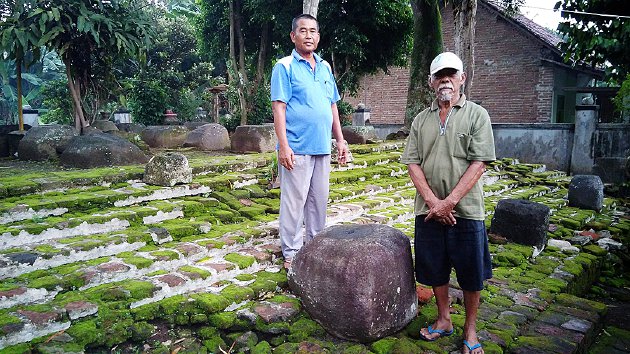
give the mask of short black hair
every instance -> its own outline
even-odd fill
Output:
[[[297,27],[297,22],[301,19],[306,19],[313,20],[316,22],[317,26],[317,30],[319,31],[319,24],[316,18],[313,16],[309,14],[303,14],[296,16],[292,21],[292,32],[296,32],[295,31]]]

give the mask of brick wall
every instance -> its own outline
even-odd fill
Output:
[[[370,123],[375,124],[403,124],[404,120],[409,81],[409,68],[391,67],[386,75],[382,71],[376,74],[362,79],[360,88],[355,97],[345,96],[344,100],[350,103],[355,107],[360,103],[364,103],[367,107],[371,109],[370,116]]]
[[[541,53],[547,49],[544,44],[519,26],[509,22],[484,6],[478,4],[475,49],[475,75],[470,99],[483,105],[489,112],[493,122],[512,123],[550,122],[552,109],[554,68],[541,63]],[[346,100],[355,106],[362,101],[371,111],[371,124],[403,124],[408,86],[408,68],[392,68],[389,74],[380,73],[362,79],[361,88],[355,97],[346,96]],[[449,7],[443,11],[443,28],[444,50],[454,51],[452,12]]]

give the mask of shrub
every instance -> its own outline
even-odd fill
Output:
[[[71,97],[68,88],[66,78],[45,83],[42,91],[43,99],[43,106],[49,110],[44,114],[39,119],[44,123],[73,124],[74,122],[74,118]]]
[[[155,80],[145,80],[137,79],[134,83],[131,93],[129,104],[133,114],[133,118],[135,122],[147,125],[152,125],[161,124],[163,120],[163,114],[167,107],[167,101],[168,97],[166,92],[160,83]]]

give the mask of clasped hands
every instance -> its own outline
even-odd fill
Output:
[[[457,203],[452,202],[448,197],[442,200],[436,198],[436,200],[430,203],[426,202],[429,207],[429,212],[424,220],[425,222],[433,219],[444,225],[450,226],[454,226],[456,222],[453,209]]]

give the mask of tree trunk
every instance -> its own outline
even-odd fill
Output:
[[[15,62],[16,67],[17,83],[17,99],[18,119],[19,131],[22,132],[24,131],[24,127],[22,94],[22,58],[18,58]]]
[[[441,18],[438,4],[438,0],[411,0],[411,4],[414,17],[414,39],[410,65],[410,77],[405,120],[405,125],[409,127],[412,122],[414,117],[423,109],[429,106],[433,98],[433,93],[428,84],[429,70],[430,64],[433,58],[441,52],[443,47],[442,40]]]
[[[247,125],[247,107],[246,102],[242,88],[238,67],[235,50],[235,6],[235,1],[233,0],[229,2],[230,22],[230,60],[232,68],[228,72],[230,81],[234,84],[237,90],[239,101],[241,116],[240,125]]]
[[[474,74],[474,48],[477,2],[477,0],[462,0],[459,4],[453,6],[453,11],[455,26],[454,38],[455,44],[455,52],[462,60],[464,64],[464,71],[467,76],[463,91],[470,100]]]
[[[256,73],[255,81],[253,89],[254,94],[257,91],[259,86],[263,79],[265,67],[268,48],[269,38],[269,23],[265,22],[262,27],[261,32],[261,36],[258,57]]]
[[[317,16],[319,0],[303,0],[303,12],[304,14],[308,14],[316,18]]]
[[[66,67],[66,71],[68,83],[69,88],[72,100],[73,109],[75,117],[75,127],[79,132],[83,133],[83,129],[89,126],[89,123],[85,119],[82,108],[80,96],[80,87],[79,83],[75,81],[71,71],[71,65],[70,61],[66,57],[63,60]]]

